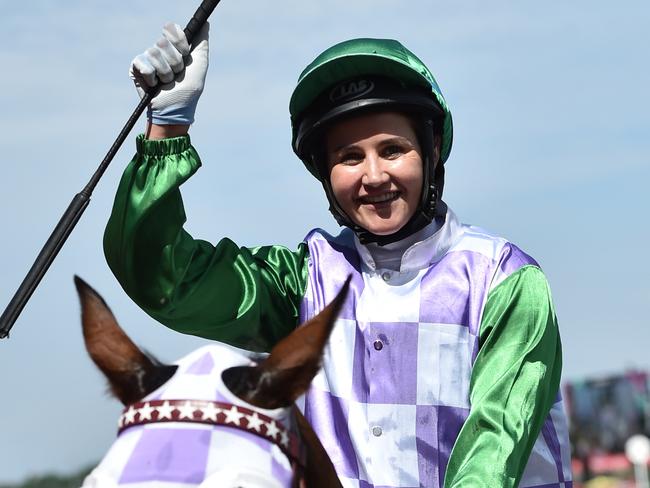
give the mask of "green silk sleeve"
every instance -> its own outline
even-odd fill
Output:
[[[479,350],[472,372],[470,387],[470,413],[453,447],[447,468],[444,487],[449,488],[463,488],[492,487],[508,488],[518,486],[531,451],[547,415],[557,396],[561,372],[561,347],[556,318],[547,282],[541,270],[535,266],[529,265],[519,269],[494,288],[488,296],[479,332]]]
[[[236,346],[258,351],[266,351],[297,326],[300,303],[306,287],[308,251],[305,244],[300,244],[295,252],[279,245],[251,248],[239,247],[229,239],[223,239],[215,246],[205,241],[192,238],[183,228],[186,219],[179,186],[195,173],[201,165],[199,156],[191,145],[189,136],[159,140],[146,140],[142,135],[137,138],[138,152],[126,169],[119,185],[112,212],[104,234],[104,249],[108,264],[127,294],[148,314],[165,325],[177,331],[229,343]]]

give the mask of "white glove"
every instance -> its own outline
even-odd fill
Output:
[[[190,54],[190,47],[182,28],[178,24],[168,23],[163,28],[163,37],[157,41],[155,45],[136,57],[131,63],[129,74],[135,84],[141,98],[146,94],[143,88],[155,86],[161,83],[161,91],[152,101],[147,114],[149,122],[160,125],[189,125],[194,122],[194,115],[199,98],[203,90],[209,62],[209,25],[207,21],[194,40],[195,47]]]

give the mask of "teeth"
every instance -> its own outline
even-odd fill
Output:
[[[398,192],[390,192],[381,195],[373,196],[367,196],[363,198],[364,201],[368,203],[379,203],[391,200],[395,198],[398,194]]]

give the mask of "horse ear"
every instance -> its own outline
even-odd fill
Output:
[[[135,345],[118,324],[111,311],[100,295],[81,278],[74,276],[74,281],[80,299],[82,312],[82,328],[86,348],[92,360],[107,378],[112,392],[122,403],[126,405],[141,399],[167,381],[174,373],[177,367],[162,365],[149,358]]]
[[[270,409],[290,406],[303,393],[307,390],[313,378],[320,368],[323,351],[334,325],[339,311],[346,297],[350,280],[349,276],[335,299],[321,312],[275,345],[268,358],[256,367],[247,367],[233,368],[224,372],[223,379],[232,392],[244,400],[258,407]]]

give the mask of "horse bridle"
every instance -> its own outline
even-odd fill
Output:
[[[230,427],[245,431],[267,440],[277,446],[288,458],[292,467],[294,488],[304,486],[304,474],[306,463],[306,452],[298,435],[290,431],[280,422],[252,409],[223,402],[204,400],[149,400],[128,405],[123,410],[118,422],[118,435],[130,427],[155,423],[176,422],[197,423]]]

